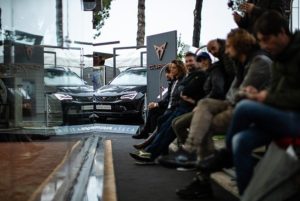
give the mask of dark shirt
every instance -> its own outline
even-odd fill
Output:
[[[300,111],[300,50],[300,32],[296,32],[291,38],[290,44],[283,50],[281,54],[274,58],[274,63],[272,67],[272,76],[271,85],[268,91],[269,92],[265,101],[265,103],[276,107],[288,110],[295,110]]]
[[[225,76],[226,78],[224,71],[220,68],[222,68],[222,64],[219,60],[218,62],[216,62],[206,71],[207,75],[207,77],[203,87],[205,94],[205,98],[224,99],[225,97]]]

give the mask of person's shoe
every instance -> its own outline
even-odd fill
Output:
[[[136,166],[137,165],[144,166],[151,165],[155,165],[156,164],[155,161],[147,161],[149,162],[143,161],[135,161]]]
[[[137,161],[144,162],[152,162],[155,160],[151,159],[151,153],[146,152],[142,150],[139,151],[135,153],[129,153],[131,157]]]
[[[152,137],[151,139],[147,138],[145,141],[139,144],[137,144],[133,145],[134,148],[138,150],[141,150],[148,146],[152,141]]]
[[[131,136],[133,137],[131,138],[138,139],[147,139],[149,137],[149,133],[142,131],[141,132]]]
[[[158,159],[158,162],[163,166],[171,168],[180,168],[178,167],[187,168],[193,168],[196,166],[197,162],[197,157],[196,153],[190,153],[187,151],[183,149],[179,149],[178,151],[172,154],[167,155]]]
[[[133,145],[134,148],[138,150],[139,150],[146,148],[150,143],[151,145],[151,143],[154,139],[156,135],[156,133],[152,133],[146,140],[139,144]]]
[[[176,194],[182,199],[192,199],[207,198],[212,197],[213,193],[212,192],[211,186],[208,180],[201,180],[197,177],[195,177],[191,183],[182,189],[180,189],[176,190]]]
[[[227,149],[222,149],[215,152],[215,153],[205,158],[199,162],[198,161],[197,168],[197,169],[203,172],[207,173],[211,173],[215,172],[220,171],[224,168],[229,168],[233,166],[232,155]]]
[[[196,169],[196,167],[185,168],[183,167],[179,167],[175,169],[180,172],[184,172],[195,171]]]

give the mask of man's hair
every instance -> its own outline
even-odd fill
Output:
[[[287,35],[291,35],[291,31],[290,33],[288,22],[279,12],[275,11],[267,11],[259,17],[254,26],[254,30],[255,34],[260,33],[267,36],[270,35],[278,35],[283,30],[285,31]]]
[[[184,57],[191,57],[189,56],[196,58],[196,54],[191,52],[186,52]]]
[[[251,34],[245,30],[240,28],[235,28],[237,29],[233,29],[228,33],[227,38],[227,40],[230,41],[231,44],[237,52],[239,54],[244,54],[248,55],[249,54],[255,49],[258,47],[255,37]]]

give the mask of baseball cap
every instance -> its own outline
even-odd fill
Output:
[[[196,58],[197,62],[199,62],[203,59],[207,59],[211,61],[211,59],[210,55],[206,52],[200,52],[202,53],[198,54]]]

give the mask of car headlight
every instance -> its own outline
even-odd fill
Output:
[[[63,94],[57,93],[53,95],[59,100],[72,100],[73,99],[72,96],[65,94]]]
[[[135,91],[134,92],[130,92],[126,94],[121,96],[120,99],[122,100],[127,99],[132,100],[136,97],[138,93]]]

